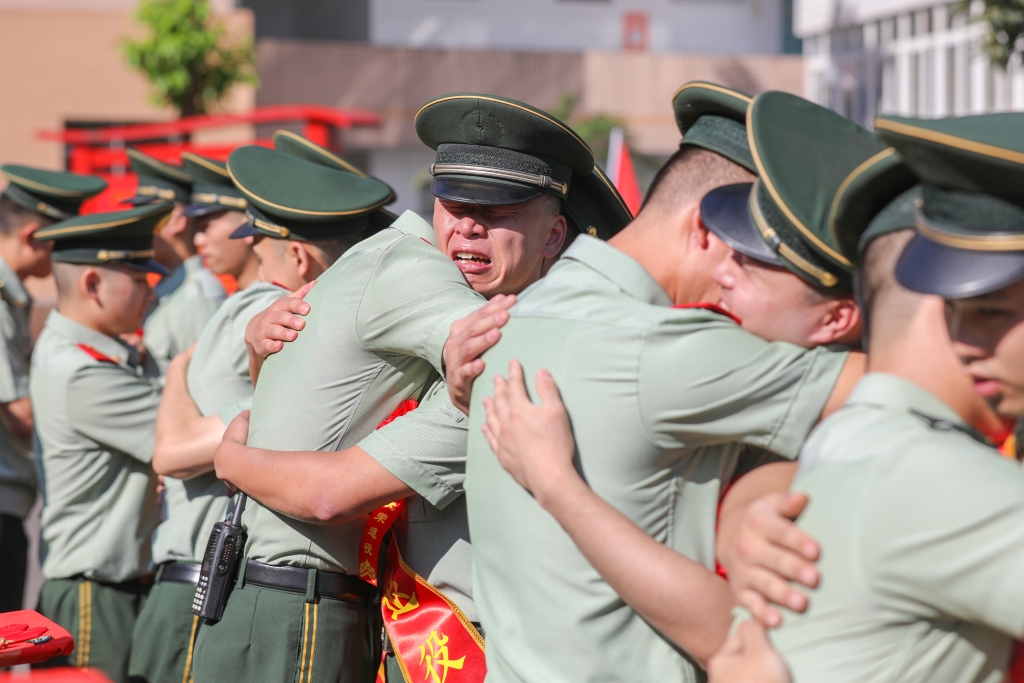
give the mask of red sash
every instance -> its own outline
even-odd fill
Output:
[[[34,663],[45,661],[57,655],[67,655],[76,648],[73,639],[65,629],[36,612],[29,610],[24,610],[0,614],[0,667]],[[43,642],[30,642],[34,640]]]
[[[408,566],[401,557],[396,541],[392,537],[387,547],[381,606],[384,624],[406,683],[446,683],[450,676],[456,683],[482,683],[486,674],[485,649],[483,637],[455,604]],[[381,507],[371,513],[360,543],[359,578],[378,586],[377,570],[382,541],[404,509],[406,503],[402,500]],[[398,408],[378,429],[418,406],[411,399]],[[383,660],[377,676],[378,683],[385,681]]]

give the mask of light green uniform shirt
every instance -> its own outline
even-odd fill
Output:
[[[488,682],[692,681],[703,677],[697,667],[626,604],[587,561],[556,521],[500,466],[480,430],[485,418],[481,400],[492,392],[494,374],[506,374],[512,357],[522,362],[529,385],[538,369],[547,368],[558,383],[573,425],[578,451],[577,467],[593,490],[658,541],[713,569],[716,514],[723,485],[729,481],[747,444],[793,459],[821,412],[848,355],[821,348],[809,351],[787,343],[769,343],[744,331],[727,316],[701,309],[673,309],[668,295],[638,262],[609,245],[586,235],[579,236],[547,276],[520,295],[498,344],[485,354],[486,370],[476,381],[470,415],[466,491],[474,553],[474,596],[487,639]]]
[[[782,628],[770,631],[771,641],[787,661],[796,683],[881,681],[935,683],[1002,682],[1013,638],[1024,637],[1024,470],[971,436],[953,410],[917,385],[894,375],[877,373],[864,376],[843,408],[816,428],[800,454],[800,467],[793,489],[807,492],[811,499],[797,523],[821,543],[821,586],[810,592],[810,607],[804,616],[786,612]]]
[[[178,268],[159,282],[154,289],[157,299],[156,306],[146,319],[143,329],[143,343],[163,374],[173,357],[187,349],[198,340],[201,332],[226,297],[226,292],[217,277],[204,267],[200,255],[195,255],[185,260]]]
[[[287,290],[272,284],[257,281],[244,290],[238,292],[223,303],[201,333],[188,368],[187,382],[190,395],[203,416],[218,415],[226,426],[240,411],[250,408],[253,392],[244,337],[248,322],[282,296],[287,295]],[[185,481],[165,476],[164,520],[157,530],[153,545],[154,561],[158,564],[169,561],[201,562],[214,524],[224,519],[229,501],[224,484],[211,471]]]
[[[29,385],[36,425],[36,465],[44,500],[41,519],[42,571],[45,579],[64,578],[80,575],[105,582],[120,582],[149,572],[151,537],[159,519],[155,475],[151,468],[156,414],[161,394],[157,368],[149,361],[144,368],[134,365],[132,351],[118,341],[75,322],[54,310],[49,316],[34,351]],[[78,345],[85,345],[114,361],[98,360]]]
[[[21,281],[4,260],[0,258],[0,358],[0,403],[10,403],[29,395],[29,370],[31,359],[30,315],[32,302]],[[30,443],[15,436],[0,421],[0,513],[24,518],[36,499],[36,481]]]
[[[442,367],[442,351],[452,323],[479,307],[484,300],[470,289],[457,266],[437,248],[433,228],[416,214],[407,211],[390,227],[356,245],[323,274],[306,298],[312,307],[305,327],[296,339],[264,363],[254,397],[248,443],[254,447],[282,450],[341,450],[359,444],[405,400],[429,393],[438,406],[447,393],[434,386]],[[340,525],[327,526],[301,523],[250,500],[242,520],[248,531],[247,556],[267,564],[302,566],[355,574],[358,570],[358,544],[366,519],[362,518]],[[421,468],[410,484],[441,509],[458,497],[459,489]],[[450,423],[457,419],[446,411],[425,405],[424,415],[436,414],[441,424],[424,424],[417,437],[421,444],[446,443],[451,432]],[[367,442],[365,450],[386,464],[398,462],[401,456],[385,461],[380,445]],[[448,458],[462,460],[464,440]],[[416,464],[403,469],[394,464],[399,479]],[[396,426],[411,415],[391,423]]]

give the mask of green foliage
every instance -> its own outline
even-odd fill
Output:
[[[972,20],[986,22],[988,28],[982,46],[992,63],[1005,69],[1011,57],[1017,49],[1017,42],[1024,32],[1024,0],[983,0],[984,9],[981,15]],[[957,11],[968,12],[972,0],[964,0],[957,5]]]
[[[597,160],[603,164],[607,156],[610,131],[615,127],[624,125],[620,119],[603,114],[575,119],[572,116],[577,103],[576,97],[570,94],[565,94],[557,105],[549,112],[559,119],[570,124],[579,136],[591,147]]]
[[[155,103],[175,107],[181,116],[204,114],[224,97],[234,85],[242,83],[259,84],[255,69],[255,54],[251,39],[230,46],[224,41],[226,30],[222,21],[214,19],[207,0],[142,0],[136,12],[136,19],[149,29],[149,35],[140,40],[126,40],[123,45],[124,54],[130,66],[143,72],[153,86],[152,98]]]

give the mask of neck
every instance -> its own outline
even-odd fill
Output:
[[[83,326],[115,339],[117,334],[104,329],[97,322],[90,312],[87,307],[76,301],[70,301],[64,297],[58,297],[57,311],[69,319]]]
[[[698,236],[692,234],[700,205],[693,203],[684,208],[679,215],[663,216],[652,211],[643,212],[625,228],[609,240],[609,244],[637,261],[667,293],[675,305],[698,303],[718,303],[720,298],[718,286],[708,273],[699,267],[694,250],[701,248]],[[683,267],[690,262],[697,267]]]
[[[250,254],[250,258],[247,258],[243,267],[238,273],[232,273],[237,283],[240,290],[245,289],[252,285],[258,279],[259,265],[259,261],[254,254]]]
[[[28,275],[29,266],[21,262],[19,256],[21,251],[20,247],[20,243],[16,236],[6,235],[0,236],[0,255],[6,263],[15,273],[19,279],[23,281]]]
[[[972,383],[950,342],[945,324],[943,301],[937,297],[927,297],[908,315],[902,315],[898,326],[872,325],[873,330],[869,339],[868,372],[883,372],[899,376],[920,386],[949,406],[966,422],[988,435],[994,435],[1005,428],[1002,422],[980,396],[974,392]]]

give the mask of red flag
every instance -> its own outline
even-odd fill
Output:
[[[642,194],[628,147],[622,127],[614,127],[610,133],[607,169],[607,175],[618,190],[630,211],[634,216],[638,213],[642,200]]]

